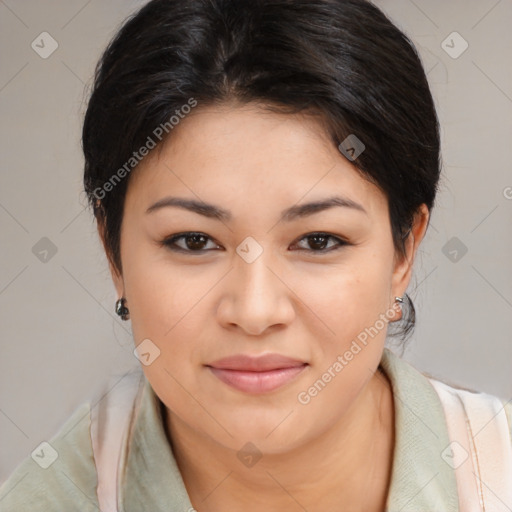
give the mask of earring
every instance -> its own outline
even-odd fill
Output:
[[[398,319],[394,321],[401,320],[403,312],[402,304],[404,303],[403,297],[395,297],[395,302],[399,304],[400,304],[400,315]]]
[[[125,305],[126,300],[123,296],[122,298],[118,299],[115,304],[115,310],[116,314],[120,316],[122,320],[128,320],[129,318],[129,311],[127,307]]]

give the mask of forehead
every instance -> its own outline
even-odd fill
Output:
[[[145,208],[168,193],[178,193],[186,197],[221,203],[236,205],[269,208],[269,202],[279,204],[314,200],[338,193],[363,204],[369,213],[378,214],[387,206],[385,197],[377,187],[361,177],[355,166],[340,153],[318,120],[301,114],[293,115],[269,112],[256,105],[247,105],[242,107],[224,106],[198,107],[175,126],[167,139],[143,160],[133,172],[126,200],[130,207]]]

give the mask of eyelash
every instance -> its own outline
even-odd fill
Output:
[[[195,250],[185,249],[176,245],[176,241],[194,236],[201,236],[205,237],[209,240],[214,241],[207,235],[200,232],[184,232],[168,237],[159,243],[172,251],[185,253],[198,254],[212,250],[213,249],[199,250]],[[310,254],[325,254],[332,251],[341,249],[344,246],[352,245],[340,237],[323,232],[313,232],[305,235],[298,239],[298,242],[294,242],[294,245],[299,242],[306,239],[315,237],[322,237],[335,240],[337,245],[331,247],[318,250],[310,249],[300,249]]]

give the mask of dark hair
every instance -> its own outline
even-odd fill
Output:
[[[434,204],[440,173],[439,126],[434,104],[423,67],[413,44],[377,7],[366,0],[152,0],[127,20],[109,44],[98,63],[83,126],[83,149],[85,157],[84,183],[89,202],[99,226],[104,228],[105,246],[110,263],[121,273],[120,238],[124,201],[131,168],[136,168],[139,148],[157,145],[172,133],[172,117],[179,118],[194,101],[199,107],[227,102],[247,103],[256,102],[275,112],[308,114],[318,116],[332,141],[337,147],[351,134],[364,143],[365,149],[353,162],[363,177],[378,186],[387,197],[394,247],[404,257],[404,244],[419,206],[424,202],[430,211]],[[408,317],[402,332],[405,339],[415,325],[415,311],[411,299],[406,295]]]

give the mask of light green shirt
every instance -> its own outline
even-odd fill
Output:
[[[442,406],[436,392],[425,375],[386,348],[383,353],[381,367],[388,377],[393,388],[395,409],[395,445],[391,480],[387,503],[387,512],[458,512],[458,500],[454,470],[441,458],[441,454],[450,442]],[[99,511],[96,495],[97,478],[93,456],[90,432],[90,415],[91,405],[88,401],[78,408],[49,443],[58,452],[58,458],[45,470],[29,456],[15,470],[0,488],[0,512]],[[162,404],[147,381],[145,380],[141,404],[135,420],[126,464],[124,481],[121,493],[120,512],[189,512],[192,508],[188,495],[165,433],[162,412]],[[512,443],[512,401],[501,400],[506,410]]]

